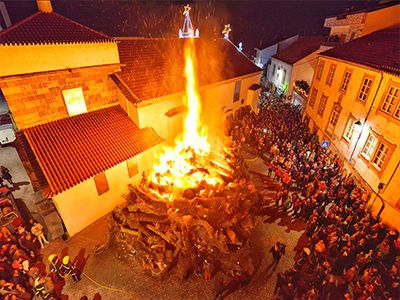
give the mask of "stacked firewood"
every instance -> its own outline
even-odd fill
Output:
[[[179,277],[184,278],[193,273],[213,272],[218,270],[228,274],[240,274],[251,276],[254,271],[254,264],[249,243],[249,238],[256,224],[255,216],[259,207],[260,196],[242,171],[240,164],[236,161],[232,172],[229,177],[224,177],[224,183],[212,186],[202,183],[196,188],[186,189],[172,200],[164,199],[165,187],[161,187],[143,178],[138,186],[129,185],[129,192],[125,195],[126,203],[114,210],[110,223],[110,233],[112,240],[121,246],[124,250],[125,256],[135,255],[141,262],[144,270],[148,270],[151,274],[156,275],[162,274],[176,266]]]

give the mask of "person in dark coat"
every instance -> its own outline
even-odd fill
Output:
[[[9,169],[2,165],[0,167],[0,171],[3,179],[7,180],[10,184],[13,184],[12,177],[10,173],[9,174]]]

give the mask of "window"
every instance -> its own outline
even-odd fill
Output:
[[[272,77],[276,76],[275,75],[276,69],[276,65],[274,64],[273,66]]]
[[[237,81],[235,82],[234,95],[233,102],[239,101],[240,97],[241,81]]]
[[[138,174],[137,158],[133,158],[128,160],[127,161],[127,166],[129,178],[130,178]]]
[[[351,70],[346,69],[344,73],[342,81],[340,86],[340,90],[344,92],[346,92],[349,84],[352,73]]]
[[[69,115],[71,116],[87,112],[87,110],[82,88],[75,88],[73,89],[64,90],[62,91],[67,110]]]
[[[375,148],[376,144],[378,140],[372,133],[370,133],[364,146],[361,152],[362,155],[368,160],[370,159],[372,155]]]
[[[383,167],[389,156],[390,148],[389,146],[382,142],[381,141],[374,156],[372,160],[372,164],[380,171]]]
[[[339,116],[341,111],[341,107],[339,103],[335,103],[333,108],[332,111],[327,128],[327,132],[331,134],[332,134],[336,125],[338,121]]]
[[[350,143],[354,132],[354,124],[356,121],[354,120],[356,119],[351,116],[350,116],[347,122],[343,136],[343,137],[346,141]]]
[[[362,83],[357,99],[363,101],[364,103],[367,99],[371,89],[373,81],[371,78],[367,77],[364,76]]]
[[[334,76],[336,68],[336,65],[332,64],[331,63],[327,77],[326,82],[327,86],[328,84],[330,87],[333,81]]]
[[[324,65],[324,61],[320,61],[318,65],[317,72],[316,76],[318,80],[320,80],[323,72]]]
[[[313,108],[316,98],[318,90],[314,88],[313,88],[309,98],[309,104],[311,108]]]
[[[399,96],[399,88],[394,86],[390,86],[384,98],[383,102],[381,106],[381,110],[386,113],[391,114],[395,105],[398,100]],[[400,111],[399,106],[398,106],[394,115],[397,118],[399,118]]]
[[[361,158],[363,158],[366,163],[371,165],[375,170],[379,172],[378,175],[382,172],[388,162],[393,151],[395,146],[391,144],[377,134],[370,132],[367,139],[361,152]]]
[[[322,118],[322,116],[324,112],[328,97],[326,95],[322,94],[320,102],[318,107],[317,114],[319,114]]]
[[[98,194],[98,195],[102,195],[103,194],[109,190],[109,187],[107,179],[105,173],[101,173],[97,175],[94,178],[95,183]]]

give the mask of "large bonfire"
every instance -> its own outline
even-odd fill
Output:
[[[205,128],[201,124],[200,119],[201,105],[195,76],[193,40],[189,40],[185,47],[186,105],[188,109],[182,135],[176,139],[174,147],[165,147],[156,164],[148,175],[144,176],[138,186],[130,185],[125,204],[115,209],[111,219],[111,240],[120,246],[125,257],[134,257],[139,259],[144,269],[149,271],[154,275],[163,273],[176,266],[181,277],[184,278],[194,272],[211,272],[219,270],[225,273],[253,275],[254,268],[250,253],[249,240],[250,235],[255,226],[254,217],[257,195],[253,185],[246,179],[239,159],[225,148],[217,151],[211,147]]]

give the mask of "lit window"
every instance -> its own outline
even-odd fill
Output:
[[[234,95],[233,102],[239,101],[240,97],[241,81],[237,81],[235,82]]]
[[[393,108],[399,96],[399,90],[398,88],[394,86],[390,86],[382,104],[381,109],[384,112],[391,114]],[[395,117],[398,118],[399,118],[400,111],[399,106],[398,106],[395,113]]]
[[[390,148],[385,144],[382,142],[381,142],[378,147],[376,152],[372,160],[372,164],[379,170],[381,170],[383,167],[389,156],[389,152]]]
[[[317,74],[317,76],[316,76],[318,80],[320,80],[323,72],[324,65],[324,61],[320,61],[318,65]]]
[[[98,195],[102,195],[103,194],[109,190],[109,187],[106,175],[105,173],[101,173],[97,175],[94,178],[95,183]]]
[[[354,132],[354,127],[355,119],[353,117],[349,117],[348,121],[347,122],[346,127],[344,132],[343,137],[346,141],[350,143]]]
[[[327,85],[331,86],[331,85],[333,81],[334,76],[336,68],[336,65],[332,64],[331,65],[327,76],[326,83]]]
[[[371,78],[365,77],[364,77],[360,90],[360,91],[358,95],[358,99],[364,102],[366,101],[370,92],[373,80]]]
[[[138,174],[137,158],[133,158],[128,160],[127,161],[127,166],[129,178],[130,178]]]
[[[345,92],[345,90],[346,92],[350,81],[351,75],[352,74],[350,70],[346,70],[343,77],[340,87],[340,90]]]
[[[361,152],[361,153],[365,158],[369,160],[371,157],[373,153],[378,140],[374,135],[370,133],[364,146]]]
[[[309,104],[312,109],[315,103],[316,98],[318,90],[314,88],[313,88],[309,98]]]
[[[317,114],[319,114],[322,118],[322,116],[324,112],[328,97],[326,95],[322,94],[320,102],[318,107]]]
[[[87,110],[85,100],[83,95],[82,88],[75,88],[73,89],[64,90],[62,91],[67,110],[69,115],[71,116],[87,112]]]

